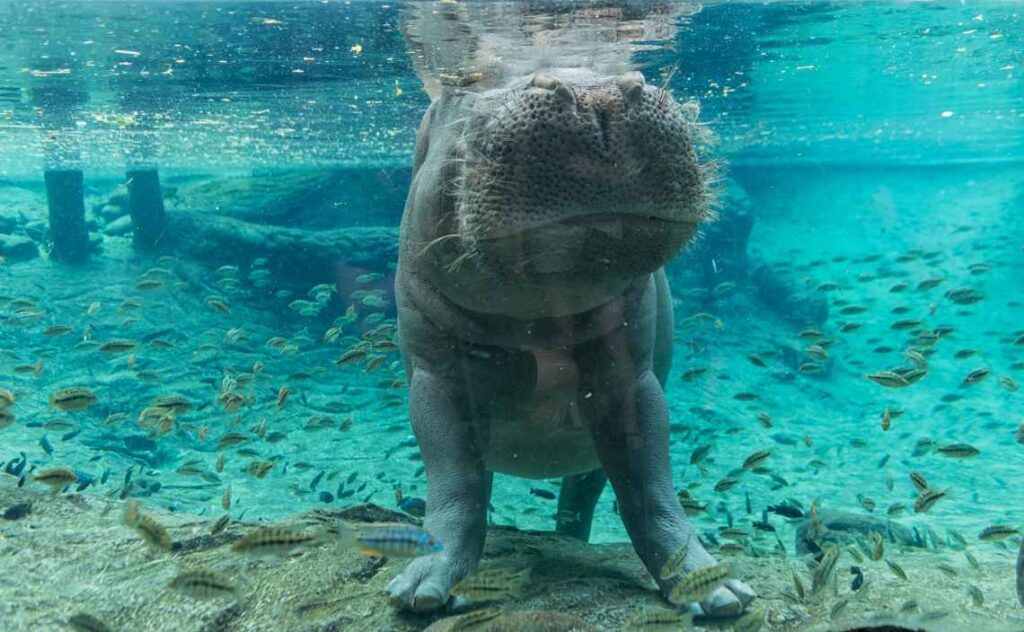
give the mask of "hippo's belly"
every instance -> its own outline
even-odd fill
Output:
[[[586,425],[578,422],[574,401],[549,400],[546,404],[552,408],[542,406],[525,414],[522,406],[516,407],[516,415],[497,415],[489,419],[490,433],[484,455],[487,469],[494,471],[526,478],[544,478],[557,477],[588,472],[601,467],[589,429]]]

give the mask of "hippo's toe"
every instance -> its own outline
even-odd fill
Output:
[[[729,579],[721,586],[712,592],[699,604],[691,604],[691,611],[697,614],[712,617],[729,617],[736,616],[742,613],[745,607],[755,599],[757,595],[748,585],[738,579]]]
[[[390,582],[387,589],[392,604],[397,607],[418,612],[424,612],[438,609],[447,603],[451,581],[451,565],[447,558],[438,554],[419,558],[410,563],[404,571]]]

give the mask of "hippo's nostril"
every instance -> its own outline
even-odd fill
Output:
[[[571,88],[563,81],[551,75],[541,73],[537,73],[531,81],[531,86],[545,89],[553,91],[558,98],[567,104],[575,104],[575,96]]]
[[[616,82],[625,103],[629,105],[633,105],[639,102],[642,96],[645,84],[645,80],[641,72],[636,71],[632,71],[621,75],[616,78]]]

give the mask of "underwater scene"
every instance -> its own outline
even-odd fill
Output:
[[[1001,2],[348,1],[122,0],[0,2],[0,630],[209,631],[448,630],[1023,631],[1024,620],[1024,4]]]

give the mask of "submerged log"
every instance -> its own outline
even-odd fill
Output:
[[[149,251],[155,248],[163,237],[166,229],[165,212],[158,173],[155,168],[129,169],[126,174],[127,179],[128,201],[133,230],[133,243],[138,250]]]
[[[1016,570],[1016,586],[1017,594],[1020,604],[1024,607],[1024,540],[1022,540],[1018,556]]]
[[[45,172],[45,178],[49,215],[49,227],[53,241],[52,258],[63,263],[81,263],[88,259],[91,246],[85,219],[84,194],[84,178],[81,170],[73,169],[50,169]]]
[[[398,247],[398,226],[349,227],[330,230],[308,230],[256,224],[198,211],[175,211],[167,214],[167,230],[165,239],[178,251],[200,259],[223,260],[226,255],[237,259],[267,257],[274,261],[277,267],[299,274],[333,269],[338,263],[373,271],[385,272],[397,261]]]

